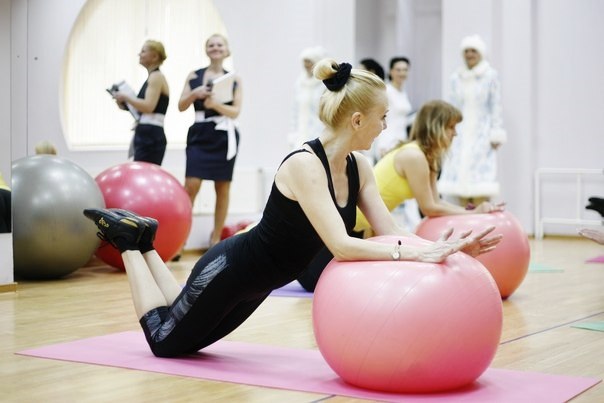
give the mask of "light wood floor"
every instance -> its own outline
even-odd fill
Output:
[[[13,354],[23,349],[127,330],[139,330],[124,273],[98,263],[82,268],[63,280],[43,282],[20,282],[16,293],[0,293],[0,400],[4,402],[152,402],[226,401],[233,402],[303,402],[326,401],[333,403],[353,402],[353,399],[192,379],[139,371],[26,357]],[[586,264],[585,259],[604,254],[604,247],[583,239],[567,238],[547,238],[542,241],[531,241],[532,261],[562,272],[530,272],[520,287],[504,304],[504,327],[501,345],[491,367],[559,374],[604,378],[604,332],[577,329],[569,326],[574,323],[604,321],[604,264]],[[310,316],[311,299],[270,297],[245,324],[229,336],[229,340],[264,343],[299,348],[316,348]],[[600,384],[577,397],[576,402],[604,402],[604,385]],[[175,274],[184,281],[197,256],[187,255],[183,261],[170,264]]]

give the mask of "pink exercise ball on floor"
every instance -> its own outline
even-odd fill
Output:
[[[425,239],[436,240],[448,228],[455,228],[455,234],[471,229],[474,234],[479,232],[490,226],[496,227],[492,234],[502,234],[503,238],[494,251],[478,256],[477,259],[484,265],[494,278],[503,299],[507,298],[520,286],[528,271],[530,259],[530,248],[527,236],[517,219],[508,211],[494,213],[482,214],[456,215],[428,218],[421,221],[416,230],[416,234]]]
[[[502,302],[493,279],[480,262],[461,252],[448,257],[443,264],[397,261],[377,261],[331,262],[322,273],[314,293],[312,313],[315,337],[321,353],[329,365],[345,382],[358,387],[391,393],[422,393],[452,390],[472,383],[487,369],[495,355],[502,333]],[[381,236],[371,240],[394,245],[400,239],[406,245],[424,245],[429,242],[416,238]]]
[[[179,181],[172,175],[159,166],[154,164],[143,162],[128,162],[110,168],[100,173],[95,179],[103,195],[107,208],[120,208],[130,210],[140,215],[152,217],[158,220],[159,224],[154,245],[162,260],[167,261],[171,259],[181,250],[187,239],[192,225],[192,207],[189,196]],[[107,264],[118,268],[125,269],[119,252],[109,244],[103,242],[95,254]]]

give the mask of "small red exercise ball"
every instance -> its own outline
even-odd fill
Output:
[[[462,252],[450,256],[441,264],[400,261],[373,261],[331,262],[322,273],[314,293],[312,313],[315,337],[320,351],[328,364],[345,382],[358,387],[392,393],[423,393],[453,390],[472,383],[489,367],[498,347],[502,330],[502,302],[493,279],[480,262]],[[382,236],[371,239],[377,242],[388,243],[394,248],[399,239],[406,245],[426,245],[429,241],[407,237]]]
[[[179,181],[172,175],[157,165],[144,162],[128,162],[110,168],[100,173],[95,179],[104,197],[106,208],[120,208],[132,211],[139,215],[152,217],[158,220],[159,224],[154,244],[156,250],[163,260],[167,261],[174,257],[182,248],[187,239],[192,223],[192,206],[189,196]],[[103,243],[96,252],[97,256],[106,263],[115,267],[124,268],[120,253],[109,244]]]
[[[473,233],[477,233],[490,226],[496,227],[492,234],[502,234],[503,238],[494,251],[476,257],[489,271],[493,277],[499,289],[502,298],[507,298],[520,286],[528,271],[530,256],[530,248],[527,236],[517,219],[508,211],[486,214],[453,215],[440,217],[426,218],[421,221],[416,230],[416,234],[425,239],[436,240],[447,228],[454,228],[456,234],[471,229]]]

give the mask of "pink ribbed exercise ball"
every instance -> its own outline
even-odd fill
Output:
[[[480,262],[464,253],[455,253],[440,264],[403,261],[377,261],[331,262],[322,273],[314,294],[312,314],[315,337],[319,348],[327,363],[345,382],[358,387],[386,392],[405,393],[439,392],[459,388],[472,383],[487,369],[495,355],[500,340],[502,328],[502,302],[493,279]],[[375,242],[392,243],[393,249],[399,238],[405,244],[425,246],[428,241],[415,238],[383,236],[372,238]]]
[[[490,226],[496,227],[492,234],[502,234],[503,238],[494,251],[476,257],[487,269],[493,277],[499,289],[502,298],[507,298],[520,286],[528,271],[530,259],[530,248],[527,236],[517,219],[508,211],[486,214],[453,215],[440,217],[426,218],[421,221],[416,230],[416,234],[425,239],[436,240],[448,228],[454,228],[456,234],[471,229],[473,233],[477,233]]]

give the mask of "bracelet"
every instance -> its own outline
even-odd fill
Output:
[[[399,239],[397,245],[396,244],[394,250],[391,254],[392,259],[396,261],[400,260],[401,255],[400,254],[401,241]]]

